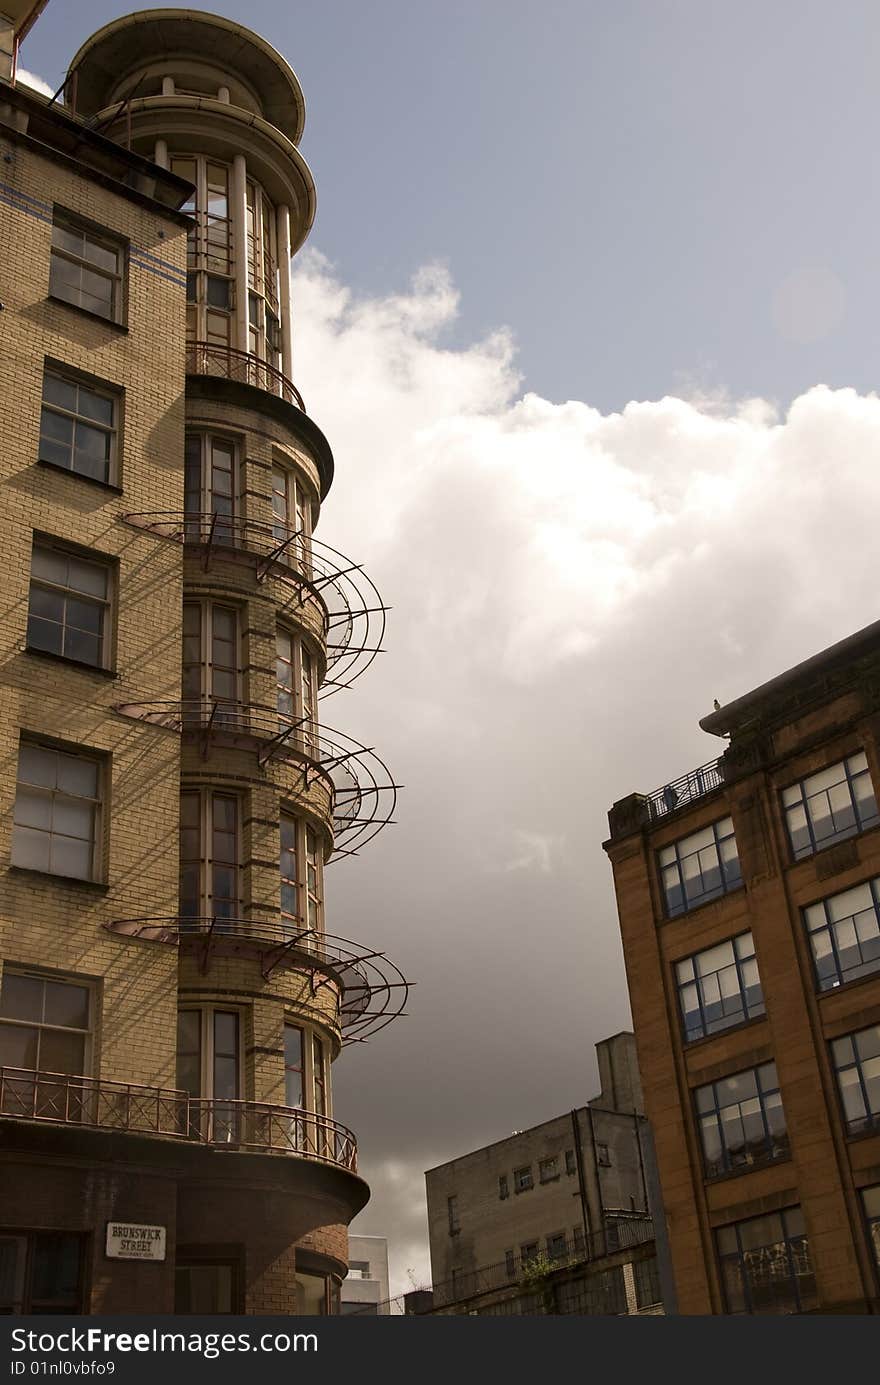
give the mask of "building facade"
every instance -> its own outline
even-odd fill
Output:
[[[652,1155],[632,1034],[621,1033],[596,1045],[602,1092],[585,1106],[427,1171],[426,1184],[433,1290],[428,1305],[430,1312],[543,1312],[544,1289],[556,1294],[554,1310],[578,1313],[654,1311],[663,1298],[655,1242],[656,1198],[652,1188]],[[409,1311],[425,1311],[417,1295],[410,1299]]]
[[[390,1299],[388,1253],[388,1241],[384,1238],[372,1236],[349,1235],[349,1258],[348,1275],[342,1286],[341,1314],[363,1316],[386,1315],[390,1313]]]
[[[353,1134],[334,1117],[330,1069],[346,1040],[378,1029],[400,1008],[407,989],[397,969],[373,948],[331,934],[324,920],[323,873],[330,860],[362,846],[388,818],[396,790],[377,756],[322,723],[317,698],[344,688],[369,664],[385,624],[380,598],[360,569],[312,535],[334,471],[331,449],[293,384],[289,259],[306,238],[316,207],[313,180],[298,148],[305,113],[300,85],[287,63],[262,39],[228,20],[180,9],[143,11],[106,25],[72,59],[63,103],[0,80],[0,233],[6,360],[2,392],[4,502],[0,922],[0,1312],[336,1312],[347,1261],[347,1224],[368,1199]]]
[[[633,794],[613,805],[606,848],[612,864],[646,1108],[654,1134],[680,1312],[696,1314],[877,1312],[880,1307],[880,766],[880,623],[876,623],[702,719],[701,728],[728,741],[720,758],[649,795]]]

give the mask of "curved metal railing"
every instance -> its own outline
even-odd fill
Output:
[[[268,1103],[239,1100],[193,1098],[181,1090],[122,1083],[93,1078],[2,1066],[0,1070],[0,1117],[166,1136],[222,1148],[295,1155],[334,1164],[355,1173],[357,1169],[357,1143],[354,1134],[338,1122],[313,1112]]]
[[[220,344],[203,341],[188,341],[186,347],[186,373],[216,376],[250,385],[281,397],[305,413],[306,409],[302,396],[293,383],[278,369],[255,354]]]
[[[383,646],[387,610],[375,585],[359,565],[334,548],[305,533],[278,522],[266,522],[209,512],[164,511],[124,513],[120,518],[132,526],[185,545],[200,548],[206,569],[213,555],[245,554],[256,560],[256,580],[261,583],[270,574],[291,587],[291,597],[277,614],[309,602],[318,605],[326,637],[327,673],[320,691],[322,699],[349,685],[369,667]]]
[[[246,737],[253,743],[262,764],[277,758],[297,761],[302,765],[303,789],[308,789],[311,777],[323,773],[331,788],[333,800],[334,854],[349,854],[363,847],[393,820],[399,786],[395,783],[387,766],[371,747],[311,719],[286,719],[269,709],[254,704],[203,698],[171,701],[163,700],[116,704],[114,710],[121,715],[185,734],[197,733],[205,742],[219,736]]]
[[[259,958],[263,978],[267,979],[277,967],[285,966],[311,972],[316,990],[330,982],[339,989],[339,1021],[344,1044],[367,1039],[403,1014],[411,985],[400,970],[383,952],[367,948],[349,939],[307,928],[297,920],[280,918],[264,920],[233,917],[172,915],[117,919],[103,925],[108,931],[149,941],[176,944],[183,948],[252,953]]]

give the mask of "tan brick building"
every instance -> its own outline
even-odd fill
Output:
[[[633,794],[613,805],[606,849],[612,862],[646,1110],[653,1127],[680,1312],[689,1313],[877,1312],[880,1305],[880,834],[880,623],[875,623],[702,719],[702,728],[728,741],[720,758],[651,794]]]
[[[396,790],[379,759],[318,719],[317,696],[347,686],[368,663],[385,626],[381,601],[366,576],[312,535],[334,470],[330,448],[293,385],[289,263],[314,220],[314,181],[298,149],[305,111],[298,79],[274,49],[238,24],[185,10],[145,11],[108,24],[73,59],[62,104],[15,84],[10,60],[0,81],[0,250],[6,370],[2,387],[4,527],[0,744],[0,1311],[333,1312],[346,1268],[346,1225],[367,1200],[353,1135],[333,1118],[330,1068],[346,1040],[387,1023],[407,993],[396,967],[374,951],[326,931],[322,872],[332,857],[364,844],[387,818]],[[4,31],[7,41],[42,6],[27,6]]]

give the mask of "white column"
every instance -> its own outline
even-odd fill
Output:
[[[175,93],[175,85],[173,77],[165,76],[162,81],[162,96],[173,96]]]
[[[233,264],[235,284],[235,298],[236,346],[243,351],[249,351],[247,223],[246,185],[247,181],[245,156],[241,154],[235,154],[233,163],[231,186],[231,214],[233,238]]]
[[[217,94],[217,98],[221,103],[230,104],[230,92],[228,87],[224,86],[220,86]]]
[[[154,162],[158,165],[167,169],[169,166],[167,141],[158,138],[155,143],[154,156]]]
[[[290,209],[285,203],[277,207],[277,237],[279,272],[279,304],[281,324],[282,356],[282,372],[289,380],[293,380],[292,347],[292,315],[290,269],[291,258]]]

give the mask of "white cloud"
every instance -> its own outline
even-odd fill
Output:
[[[697,731],[698,717],[879,616],[875,553],[880,494],[880,399],[816,385],[780,414],[769,401],[664,397],[605,415],[582,401],[556,404],[520,389],[511,336],[500,331],[459,350],[446,345],[459,303],[446,271],[432,266],[405,291],[382,299],[362,298],[340,283],[325,260],[302,256],[296,276],[298,384],[334,448],[338,472],[318,533],[366,565],[390,604],[388,650],[353,693],[332,702],[333,722],[377,745],[405,785],[394,826],[360,859],[330,871],[330,924],[389,951],[419,983],[403,1020],[336,1065],[336,1114],[362,1135],[366,1177],[379,1173],[369,1228],[412,1249],[424,1235],[420,1149],[432,1148],[435,1163],[571,1108],[595,1093],[591,1044],[629,1023],[610,875],[601,847],[610,803],[634,790],[647,791],[719,753],[720,743]],[[405,1193],[388,1173],[389,1160],[405,1167]]]
[[[50,97],[54,95],[54,91],[45,80],[23,68],[18,67],[16,71],[16,81]]]

